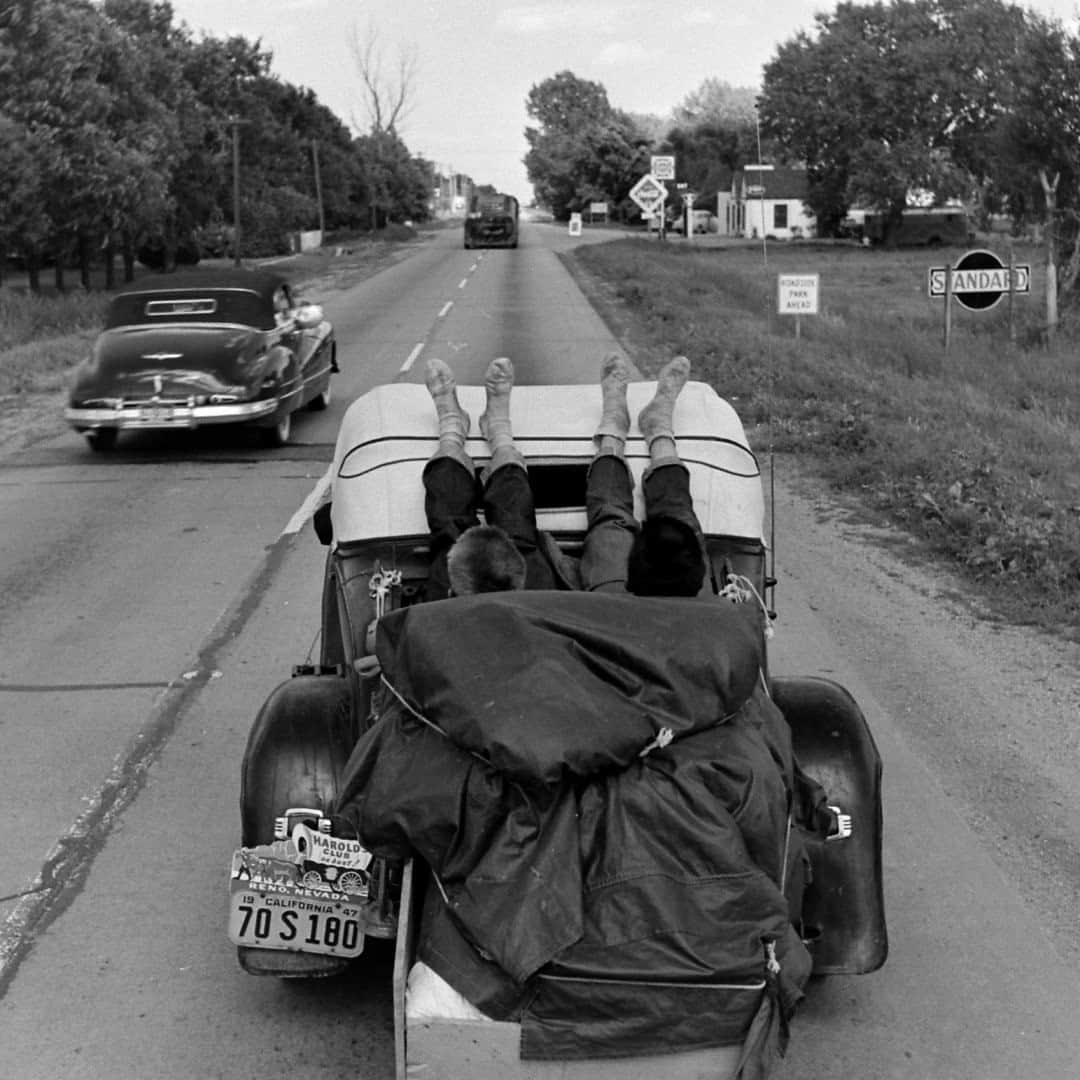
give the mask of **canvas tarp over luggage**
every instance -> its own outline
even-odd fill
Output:
[[[353,831],[377,854],[420,857],[433,871],[418,955],[469,1000],[495,1018],[521,1021],[523,1056],[565,1058],[620,1056],[739,1044],[763,1000],[764,987],[793,1003],[809,970],[809,958],[791,927],[782,884],[790,858],[788,819],[794,775],[789,733],[761,680],[761,628],[754,608],[725,601],[649,599],[597,594],[525,592],[492,594],[418,605],[390,613],[378,624],[377,651],[386,684],[384,714],[351,755],[337,809],[335,830]],[[780,963],[779,980],[766,973],[770,945]]]

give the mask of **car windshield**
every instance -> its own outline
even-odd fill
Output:
[[[258,293],[240,289],[232,290],[207,290],[175,292],[159,291],[128,294],[116,297],[110,306],[106,316],[106,329],[134,325],[150,325],[164,323],[225,323],[245,325],[270,330],[274,325],[274,311]]]

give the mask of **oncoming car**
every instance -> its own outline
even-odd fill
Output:
[[[121,289],[113,298],[90,357],[77,370],[65,413],[66,420],[98,452],[114,448],[120,431],[191,429],[210,425],[243,424],[259,427],[268,446],[285,445],[291,436],[292,413],[301,408],[325,409],[331,401],[331,374],[337,370],[335,336],[319,305],[295,298],[287,280],[267,270],[231,268],[146,277]]]

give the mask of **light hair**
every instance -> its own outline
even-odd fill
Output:
[[[466,530],[450,549],[446,560],[450,585],[453,594],[461,596],[487,592],[518,590],[525,588],[526,566],[524,558],[505,531],[495,526],[477,525]]]

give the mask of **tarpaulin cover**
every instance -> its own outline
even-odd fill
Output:
[[[468,597],[404,608],[380,619],[376,649],[389,689],[383,717],[357,745],[347,768],[335,823],[381,854],[421,857],[435,873],[440,891],[429,890],[419,956],[475,1005],[494,1017],[521,1020],[524,1056],[562,1058],[633,1055],[738,1043],[763,1000],[766,943],[774,942],[789,996],[796,997],[810,964],[792,928],[783,891],[793,776],[790,734],[761,682],[761,628],[755,608],[723,601],[648,599],[616,595],[526,592]]]

